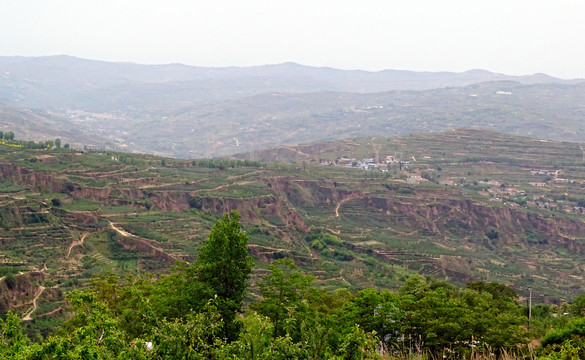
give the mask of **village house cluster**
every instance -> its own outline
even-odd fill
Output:
[[[518,185],[504,183],[496,179],[473,181],[464,177],[453,177],[442,179],[438,176],[433,176],[435,169],[427,169],[422,171],[418,169],[409,169],[410,161],[402,160],[402,156],[394,156],[390,155],[379,159],[373,158],[359,158],[342,157],[334,161],[321,160],[320,164],[326,166],[334,166],[366,170],[377,170],[385,173],[392,168],[403,173],[407,184],[416,185],[430,179],[425,174],[430,174],[438,183],[447,186],[466,186],[472,184],[484,188],[478,192],[493,201],[502,202],[512,207],[523,206],[553,209],[569,212],[583,213],[583,206],[557,199],[547,199],[546,194],[541,195],[532,191],[527,192],[529,187],[522,188]],[[529,174],[535,179],[524,184],[537,188],[556,187],[575,183],[575,180],[567,178],[563,170],[554,170],[532,169]],[[425,155],[424,160],[431,159]],[[412,160],[417,161],[411,155]]]
[[[401,160],[401,158],[396,156],[385,156],[384,158],[377,161],[375,158],[363,158],[361,159],[344,157],[340,158],[335,161],[328,161],[324,160],[320,161],[321,165],[331,166],[335,166],[361,169],[366,170],[370,170],[377,169],[384,172],[393,166],[400,170],[409,165],[411,163],[408,161]]]

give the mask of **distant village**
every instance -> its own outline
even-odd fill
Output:
[[[582,213],[585,206],[585,201],[581,201],[577,204],[561,199],[547,199],[546,194],[538,195],[531,191],[531,196],[527,198],[527,190],[520,189],[520,185],[507,184],[495,179],[475,181],[471,182],[464,177],[452,177],[435,181],[436,183],[448,186],[463,186],[473,184],[481,187],[480,194],[492,201],[505,203],[512,207],[523,206],[553,209],[569,212]],[[430,179],[423,173],[434,172],[433,169],[422,170],[417,168],[410,170],[412,163],[408,160],[402,160],[400,156],[386,156],[378,160],[374,158],[362,158],[362,159],[343,157],[333,161],[321,160],[319,165],[351,168],[371,171],[376,170],[383,172],[395,169],[406,176],[405,180],[406,184],[417,185]],[[561,187],[565,185],[574,184],[576,180],[566,178],[563,170],[553,170],[533,169],[528,171],[535,180],[524,184],[534,188],[548,188]],[[430,160],[430,157],[426,156],[422,160]],[[417,161],[412,155],[411,160]],[[585,184],[581,179],[580,183]]]
[[[93,145],[89,145],[78,143],[69,144],[71,149],[83,152],[94,153],[99,153],[106,152],[106,147],[104,146]]]
[[[411,163],[408,161],[402,161],[399,157],[393,156],[386,156],[385,159],[379,160],[372,158],[364,158],[360,160],[353,158],[349,158],[343,157],[335,161],[335,162],[323,160],[320,163],[320,165],[331,166],[336,166],[362,169],[366,170],[371,169],[378,169],[383,172],[387,171],[390,167],[395,166],[401,171],[403,166],[406,166]]]

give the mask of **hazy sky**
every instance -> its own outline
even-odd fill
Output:
[[[203,66],[247,66],[292,61],[308,65],[364,70],[403,69],[423,71],[462,71],[479,68],[509,74],[529,74],[540,72],[563,78],[585,77],[585,2],[581,0],[416,0],[204,0],[0,0],[0,55],[16,55],[31,56],[64,54],[93,59],[154,64],[175,63]]]

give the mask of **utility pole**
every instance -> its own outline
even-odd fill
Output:
[[[379,144],[373,143],[372,145],[375,155],[375,163],[377,167],[379,163],[379,152],[381,148],[381,144]]]
[[[396,163],[398,172],[399,171],[401,171],[401,161],[403,154],[402,152],[396,152],[395,151],[394,156]]]
[[[533,289],[529,288],[529,300],[528,317],[528,327],[530,330],[531,320],[531,316],[532,298],[532,290]]]

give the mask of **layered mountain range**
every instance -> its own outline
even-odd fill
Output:
[[[257,150],[272,146],[373,135],[392,136],[417,132],[432,132],[461,127],[488,129],[512,134],[584,142],[585,84],[582,80],[561,80],[542,74],[526,76],[510,76],[477,69],[460,73],[441,72],[437,73],[389,70],[374,72],[311,67],[290,63],[243,68],[206,68],[181,65],[146,65],[93,61],[64,56],[34,58],[20,57],[0,57],[0,130],[15,131],[20,138],[38,140],[60,137],[64,142],[98,146],[112,149],[186,158],[221,156]]]

